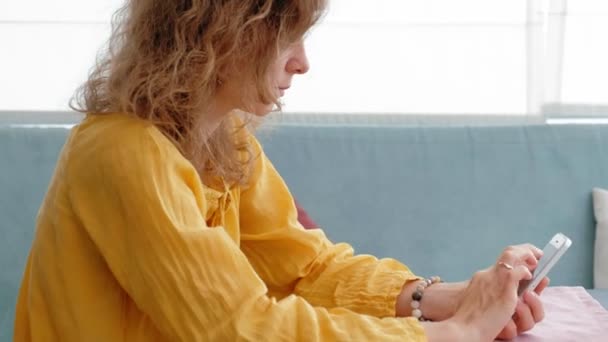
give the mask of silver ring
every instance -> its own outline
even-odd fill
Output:
[[[498,265],[502,266],[508,270],[512,270],[514,267],[511,265],[502,261],[501,261],[497,263],[499,264]]]

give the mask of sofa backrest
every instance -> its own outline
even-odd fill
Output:
[[[553,285],[577,285],[592,288],[593,253],[595,232],[591,194],[592,187],[606,187],[608,183],[608,125],[528,125],[493,127],[418,127],[360,124],[356,121],[348,124],[280,124],[262,135],[266,151],[300,203],[326,232],[333,241],[351,242],[357,252],[396,258],[404,262],[420,275],[427,276],[436,274],[453,281],[467,279],[472,273],[493,263],[501,250],[507,245],[529,242],[542,248],[555,233],[562,232],[573,240],[573,245],[550,275]]]
[[[67,136],[68,129],[62,128],[32,128],[0,126],[0,311],[0,341],[7,341],[12,340],[12,335],[16,297],[34,232],[36,216],[45,194],[60,150]]]

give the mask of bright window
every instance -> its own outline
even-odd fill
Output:
[[[377,0],[373,2],[360,0],[330,0],[330,10],[322,23],[314,29],[307,42],[311,69],[308,75],[296,78],[285,100],[285,112],[448,114],[536,114],[544,102],[608,104],[608,66],[608,48],[603,39],[608,31],[608,2],[594,0],[459,0]],[[111,13],[123,3],[118,0],[37,0],[28,2],[0,1],[0,44],[3,48],[0,57],[0,110],[66,110],[68,101],[77,86],[84,81],[98,51],[109,37]]]

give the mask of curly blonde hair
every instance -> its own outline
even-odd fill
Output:
[[[244,103],[273,103],[281,107],[266,77],[270,66],[284,46],[301,38],[318,20],[325,10],[326,0],[127,0],[125,5],[114,14],[112,34],[105,53],[100,56],[88,79],[78,90],[72,99],[71,108],[91,115],[118,112],[136,116],[154,123],[196,167],[204,182],[207,175],[231,184],[244,182],[253,158],[247,140],[235,139],[237,132],[245,128],[242,121],[224,120],[211,136],[201,134],[206,123],[205,109],[212,101],[223,81],[235,75],[251,81],[251,91],[242,94]],[[242,158],[242,152],[248,152],[249,158]]]

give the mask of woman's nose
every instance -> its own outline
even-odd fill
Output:
[[[286,66],[286,71],[293,74],[304,74],[308,71],[310,67],[306,52],[303,44],[298,44],[298,46],[294,49],[293,54],[289,59]]]

